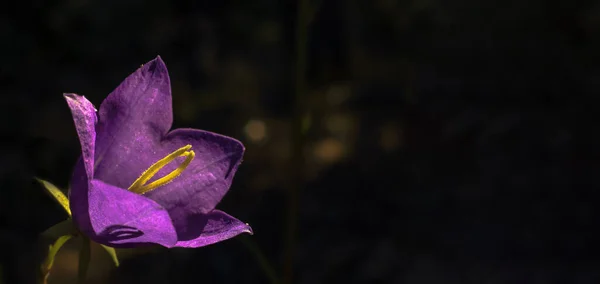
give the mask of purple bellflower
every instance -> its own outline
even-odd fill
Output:
[[[98,112],[85,97],[74,94],[64,94],[70,108],[81,145],[82,155],[75,167],[70,185],[69,198],[73,221],[79,230],[95,242],[113,247],[134,247],[146,244],[157,244],[167,247],[201,247],[231,238],[242,233],[253,233],[250,226],[215,208],[228,190],[244,153],[244,146],[235,139],[206,131],[191,129],[178,129],[170,131],[173,121],[170,82],[166,66],[161,58],[157,57],[140,68],[124,80],[102,103]]]

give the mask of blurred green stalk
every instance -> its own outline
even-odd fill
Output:
[[[87,237],[83,237],[82,243],[82,247],[81,247],[79,256],[78,275],[78,284],[82,284],[85,283],[91,257],[91,252],[90,241]]]
[[[291,128],[292,147],[291,166],[292,179],[290,180],[288,192],[287,205],[287,220],[286,224],[283,278],[283,283],[290,284],[293,282],[293,266],[294,262],[297,228],[298,205],[299,193],[304,183],[304,159],[303,155],[304,141],[303,118],[306,110],[304,99],[306,88],[306,80],[305,76],[307,63],[307,45],[308,23],[311,16],[309,4],[309,0],[298,0],[296,30],[296,59],[294,75],[295,75],[295,89],[293,101],[293,114]]]

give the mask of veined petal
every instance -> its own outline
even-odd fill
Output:
[[[162,146],[168,149],[176,148],[180,145],[192,145],[192,149],[195,153],[195,158],[188,166],[184,172],[170,183],[147,193],[146,196],[154,200],[168,210],[177,229],[187,223],[186,216],[200,213],[207,214],[213,210],[229,189],[236,171],[241,162],[245,147],[238,141],[232,138],[205,131],[190,129],[178,129],[169,133],[165,138]],[[156,176],[161,176],[171,171],[177,167],[177,162],[162,169]]]
[[[96,110],[92,103],[87,100],[84,96],[69,93],[64,95],[72,114],[77,133],[80,141],[82,153],[83,164],[85,168],[85,172],[88,178],[92,178],[94,170],[94,159],[96,135],[95,125],[97,121]]]
[[[177,230],[182,232],[178,234],[178,242],[173,246],[178,247],[194,248],[208,245],[232,238],[242,233],[246,233],[253,234],[252,230],[250,226],[223,212],[218,210],[213,210],[211,213],[205,214],[189,215],[187,219],[188,223],[184,227]]]
[[[97,145],[95,140],[96,136],[95,126],[96,122],[96,111],[91,103],[82,96],[71,94],[64,94],[71,109],[82,150],[82,157],[75,167],[69,193],[70,207],[73,214],[73,220],[79,229],[96,242],[116,247],[125,247],[147,243],[156,243],[168,247],[174,245],[177,240],[176,233],[168,213],[164,208],[152,200],[119,187],[94,179],[94,151]]]
[[[83,97],[72,94],[65,95],[71,109],[82,147],[82,157],[74,169],[69,199],[74,221],[78,228],[96,242],[114,247],[131,247],[148,243],[160,244],[166,247],[194,247],[203,246],[227,239],[242,233],[253,233],[249,226],[223,212],[214,209],[228,190],[244,153],[244,146],[235,139],[205,131],[189,129],[181,129],[167,133],[172,123],[170,79],[163,61],[158,57],[129,76],[101,105],[97,116],[93,105]],[[159,186],[140,195],[126,190],[148,167],[185,145],[190,145],[196,159],[189,159],[175,176],[168,176],[168,182],[152,182],[170,173],[181,164],[174,160],[161,166],[157,173],[144,182]]]
[[[158,157],[153,155],[160,143],[161,138],[168,132],[172,124],[172,102],[169,76],[165,65],[161,58],[157,57],[140,68],[129,76],[103,101],[98,111],[99,120],[97,128],[95,176],[99,179],[122,188],[127,188],[145,169],[145,162]]]
[[[168,212],[157,203],[145,197],[117,187],[110,185],[98,180],[92,180],[89,189],[89,212],[90,222],[93,232],[89,237],[99,243],[115,247],[130,247],[135,245],[155,243],[171,248],[178,240]]]
[[[80,142],[82,155],[75,167],[69,192],[69,205],[73,220],[81,230],[85,230],[90,227],[89,223],[88,200],[88,180],[93,179],[95,139],[96,138],[95,125],[97,120],[96,111],[92,103],[88,101],[85,97],[74,94],[64,94],[71,112]]]

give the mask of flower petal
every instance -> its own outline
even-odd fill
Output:
[[[213,210],[211,213],[205,214],[189,215],[187,220],[188,222],[178,235],[179,240],[175,245],[175,247],[183,247],[192,248],[210,245],[236,236],[242,233],[246,233],[253,234],[252,230],[250,226],[223,212],[218,210]]]
[[[69,192],[69,205],[73,220],[80,230],[87,230],[92,227],[89,223],[88,200],[88,180],[94,179],[93,178],[95,139],[96,135],[95,126],[97,120],[95,107],[85,97],[74,94],[63,94],[71,110],[72,115],[81,146],[82,154],[81,158],[76,165],[74,171]]]
[[[206,214],[214,209],[229,189],[236,171],[241,162],[245,147],[238,141],[232,138],[206,131],[190,129],[178,129],[169,133],[165,138],[163,145],[165,153],[172,150],[188,144],[192,145],[192,149],[195,153],[195,158],[179,177],[175,178],[172,182],[145,194],[168,210],[177,229],[188,223],[186,219],[188,214],[193,215],[199,213]],[[176,168],[179,163],[171,163],[160,171],[156,176],[162,176]]]
[[[117,187],[110,185],[98,180],[92,180],[89,189],[89,218],[94,234],[87,236],[100,243],[115,247],[129,247],[144,244],[156,243],[171,248],[177,241],[177,236],[167,211],[154,201],[145,197]]]
[[[85,168],[85,172],[88,178],[92,178],[94,169],[94,157],[96,134],[95,126],[97,121],[96,110],[92,103],[87,100],[84,96],[80,96],[76,94],[63,94],[71,111],[74,122],[81,146],[83,162]]]
[[[73,214],[73,220],[79,229],[96,242],[112,246],[125,247],[145,243],[157,243],[167,247],[172,246],[177,240],[176,233],[167,211],[157,203],[145,197],[94,179],[94,154],[96,133],[94,128],[96,121],[96,112],[92,104],[82,96],[71,94],[64,94],[71,110],[82,149],[82,156],[75,167],[69,192],[70,208]]]
[[[145,159],[139,155],[146,155],[148,151],[153,151],[170,128],[172,124],[172,104],[169,75],[166,67],[161,58],[157,57],[140,68],[124,80],[102,103],[99,110],[99,121],[97,126],[96,155],[96,163],[95,174],[96,178],[122,188],[127,188],[146,168],[141,163]]]

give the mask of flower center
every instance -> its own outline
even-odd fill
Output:
[[[168,155],[164,158],[155,163],[142,173],[142,175],[127,189],[135,193],[144,194],[168,183],[172,181],[183,172],[195,157],[194,151],[190,150],[192,146],[187,144],[186,146],[182,147]],[[146,184],[158,171],[176,159],[178,157],[185,157],[185,160],[174,170],[168,174],[148,184]]]

